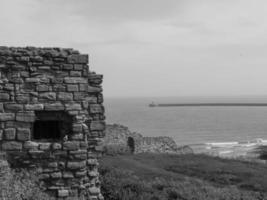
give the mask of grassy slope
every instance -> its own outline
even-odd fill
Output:
[[[115,170],[121,173],[116,181],[122,180],[128,176],[136,177],[139,183],[144,182],[148,185],[151,184],[151,188],[155,188],[153,185],[156,179],[160,179],[164,182],[163,187],[168,187],[168,189],[175,190],[178,188],[184,192],[179,194],[179,191],[176,191],[176,198],[172,199],[194,199],[195,197],[189,195],[197,189],[204,191],[199,191],[198,197],[202,195],[204,199],[216,199],[210,196],[222,196],[217,199],[230,199],[233,197],[223,197],[220,191],[233,194],[230,195],[237,197],[232,199],[246,199],[244,196],[250,196],[247,199],[267,199],[267,166],[262,164],[252,163],[211,157],[204,155],[178,155],[156,154],[140,154],[136,155],[129,155],[107,156],[101,160],[101,164],[102,168],[107,168]],[[126,173],[123,177],[123,171],[129,171],[130,175]],[[169,182],[173,183],[171,188]],[[150,193],[155,193],[155,191],[150,191]],[[112,170],[109,171],[111,174]]]

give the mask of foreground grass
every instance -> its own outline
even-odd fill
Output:
[[[2,174],[1,173],[0,180],[0,200],[54,200],[56,199],[43,192],[43,187],[39,184],[37,176],[34,171],[29,171],[21,169],[17,171],[11,169],[8,173]],[[0,166],[0,170],[1,172],[1,168]]]
[[[136,155],[104,156],[100,163],[100,171],[102,175],[102,191],[107,200],[173,200],[177,199],[188,200],[261,200],[267,199],[267,166],[262,164],[217,158],[204,155],[179,155],[157,154],[140,154]]]

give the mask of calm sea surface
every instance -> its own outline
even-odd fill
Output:
[[[130,128],[131,131],[138,132],[146,136],[172,136],[178,144],[195,144],[207,142],[241,141],[246,141],[258,138],[267,139],[267,107],[154,107],[152,108],[147,105],[153,101],[156,103],[187,103],[236,102],[240,102],[244,103],[249,102],[267,102],[267,98],[213,98],[183,98],[178,98],[124,98],[106,98],[105,103],[107,123],[116,123],[124,125]]]

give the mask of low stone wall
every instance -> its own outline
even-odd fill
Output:
[[[111,125],[107,125],[106,128],[106,135],[103,142],[106,147],[107,148],[116,147],[121,149],[117,150],[123,152],[142,153],[146,152],[159,153],[181,153],[181,152],[174,140],[172,138],[168,137],[160,136],[162,137],[144,137],[140,134],[135,132],[131,132],[127,127],[121,125],[115,124]]]
[[[167,153],[176,153],[178,148],[177,145],[173,139],[169,137],[165,137],[161,136],[159,137],[143,137],[141,141],[141,145],[137,147],[136,152],[136,153],[147,152]]]

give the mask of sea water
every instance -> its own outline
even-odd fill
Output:
[[[267,98],[252,98],[246,97],[232,98],[218,97],[214,98],[200,97],[196,98],[180,97],[170,98],[105,98],[106,119],[107,123],[115,123],[127,126],[131,131],[138,132],[145,136],[171,136],[179,145],[190,144],[196,144],[210,142],[230,142],[234,141],[243,142],[250,141],[256,138],[260,138],[267,139],[267,107],[181,107],[151,107],[147,106],[153,101],[156,103],[215,103],[222,102],[261,103],[267,102]]]

